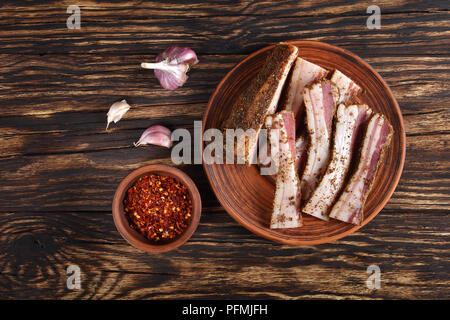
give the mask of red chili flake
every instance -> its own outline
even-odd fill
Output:
[[[156,241],[169,240],[173,239],[184,231],[188,224],[192,213],[192,203],[187,188],[175,179],[171,177],[153,174],[150,174],[139,178],[133,186],[128,189],[124,202],[124,210],[130,222],[130,226],[141,233],[150,240]]]

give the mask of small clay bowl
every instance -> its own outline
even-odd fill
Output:
[[[195,184],[187,174],[176,168],[165,165],[154,164],[142,167],[132,172],[122,180],[117,189],[114,196],[112,206],[112,212],[115,225],[120,234],[129,244],[138,249],[150,253],[161,253],[170,251],[176,249],[188,241],[195,231],[199,223],[202,208],[200,195]],[[158,243],[150,240],[140,233],[132,228],[128,219],[125,214],[123,203],[127,190],[142,176],[149,174],[156,174],[173,177],[184,185],[188,190],[192,203],[192,211],[188,226],[181,235],[171,241]]]

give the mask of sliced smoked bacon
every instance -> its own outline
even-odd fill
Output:
[[[301,211],[324,220],[329,220],[328,214],[331,207],[338,195],[345,185],[345,181],[351,162],[357,140],[361,137],[364,126],[367,122],[372,112],[367,105],[352,105],[347,107],[343,104],[340,104],[336,114],[336,121],[333,136],[333,145],[332,156],[325,173],[318,186],[313,192],[310,198]]]
[[[289,110],[293,112],[297,125],[303,123],[304,115],[303,89],[313,83],[318,81],[327,76],[329,72],[325,69],[302,58],[298,57],[288,77],[282,97],[280,100],[280,108],[283,110]],[[308,140],[302,127],[299,131],[303,134],[296,140],[296,164],[297,170],[303,169],[306,156]]]
[[[298,56],[287,81],[285,91],[283,97],[280,102],[280,106],[282,110],[292,111],[296,119],[302,117],[303,111],[303,88],[327,76],[328,72],[327,70],[321,67],[299,57]]]
[[[295,143],[295,165],[297,172],[298,172],[303,169],[303,167],[306,157],[306,153],[308,142],[307,137],[303,134],[297,138],[297,139]]]
[[[337,89],[329,80],[324,80],[305,88],[303,92],[306,114],[306,125],[308,134],[310,139],[305,167],[301,180],[301,185],[302,199],[307,200],[320,181],[320,179],[326,169],[330,155],[330,150],[332,125],[332,121],[336,107],[336,102],[339,98]]]
[[[358,94],[361,90],[361,88],[352,80],[346,76],[341,72],[339,70],[335,70],[331,78],[331,82],[332,82],[336,85],[339,90],[339,99],[338,104],[344,103],[345,104],[354,96]]]
[[[247,133],[245,136],[245,143],[235,145],[235,152],[237,163],[250,165],[256,161],[256,156],[258,137],[259,133],[267,115],[273,114],[276,110],[282,89],[291,67],[297,56],[298,48],[290,44],[280,43],[273,48],[267,58],[262,68],[232,106],[230,116],[226,119],[222,125],[222,130],[231,129],[241,129]]]
[[[376,175],[379,165],[388,146],[389,146],[393,130],[388,121],[381,114],[375,114],[370,120],[367,127],[359,156],[357,168],[351,177],[344,190],[333,207],[330,213],[330,217],[349,223],[360,225],[363,219],[363,212],[366,199]]]
[[[295,165],[295,120],[291,111],[282,111],[266,118],[266,127],[268,130],[268,134],[271,147],[271,152],[272,160],[277,162],[277,169],[276,182],[274,200],[270,228],[294,228],[302,226],[301,214],[299,209],[301,196],[300,191],[300,184]]]

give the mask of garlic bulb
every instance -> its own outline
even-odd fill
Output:
[[[186,74],[189,70],[191,66],[197,64],[198,60],[195,52],[191,49],[187,47],[180,47],[172,46],[167,49],[156,57],[156,63],[142,63],[140,67],[148,69],[154,69],[155,75],[163,88],[173,90],[184,85],[188,77]]]

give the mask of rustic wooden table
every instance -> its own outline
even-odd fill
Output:
[[[81,11],[81,29],[67,29],[67,8],[74,1],[49,1],[31,4],[27,1],[6,0],[0,6],[0,142],[0,298],[128,299],[169,298],[446,298],[450,297],[449,196],[450,176],[449,121],[450,17],[447,1],[350,1],[334,3],[330,1],[221,1],[216,3],[204,1],[75,1]],[[233,66],[251,52],[275,42],[294,39],[317,40],[340,46],[361,56],[379,72],[390,86],[403,112],[407,135],[407,155],[403,175],[395,193],[385,208],[372,222],[355,234],[330,244],[306,247],[296,247],[270,242],[254,235],[239,225],[222,209],[211,190],[201,165],[181,166],[198,184],[204,207],[199,227],[191,240],[175,252],[153,256],[140,252],[126,243],[115,229],[111,214],[111,202],[116,186],[131,170],[150,163],[171,164],[170,151],[154,146],[138,148],[131,147],[143,130],[154,123],[193,130],[193,121],[201,119],[209,97],[220,80]],[[198,53],[200,62],[191,72],[187,84],[175,92],[162,89],[151,72],[139,68],[141,61],[150,61],[169,45],[188,45]],[[105,133],[106,113],[113,102],[125,98],[133,107],[122,121]],[[378,265],[381,269],[381,289],[371,291],[366,285],[368,265]],[[375,3],[381,8],[381,29],[368,29],[366,8]],[[67,268],[76,264],[81,270],[81,288],[73,291],[66,286]]]

